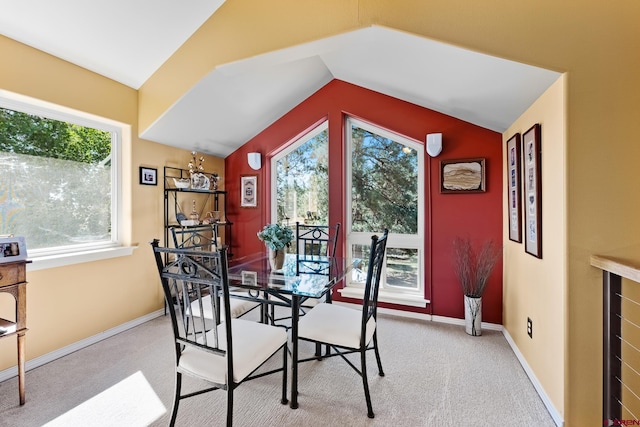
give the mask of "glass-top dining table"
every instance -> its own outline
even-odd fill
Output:
[[[292,344],[291,353],[292,360],[291,377],[291,394],[290,407],[294,409],[298,407],[297,397],[298,363],[298,324],[301,304],[308,298],[320,298],[330,292],[333,287],[343,280],[351,269],[351,264],[348,259],[335,257],[314,257],[300,258],[295,254],[286,254],[283,268],[278,270],[271,270],[267,252],[261,252],[242,257],[235,257],[228,261],[228,269],[230,285],[248,290],[247,296],[242,297],[263,303],[262,312],[262,320],[268,323],[268,314],[267,305],[291,307],[291,340]],[[320,271],[320,273],[308,273],[308,271]]]

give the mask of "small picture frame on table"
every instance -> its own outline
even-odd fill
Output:
[[[25,238],[21,236],[15,237],[10,236],[8,237],[0,237],[0,263],[4,263],[16,261],[27,260],[27,250],[25,240]]]
[[[257,208],[258,204],[257,181],[257,175],[245,175],[241,177],[241,195],[240,193],[241,201],[240,206],[246,208]]]
[[[509,239],[515,242],[522,243],[522,229],[521,212],[522,208],[521,195],[521,135],[517,133],[509,139],[506,144],[506,153],[508,177],[507,180],[508,204],[508,217]]]
[[[525,251],[530,254],[538,258],[542,258],[542,219],[541,212],[542,202],[541,198],[542,194],[541,183],[541,128],[539,124],[535,124],[529,130],[524,133],[522,138],[523,152],[524,207],[524,219]]]
[[[153,168],[145,167],[140,166],[139,171],[139,181],[141,185],[157,185],[157,169]]]

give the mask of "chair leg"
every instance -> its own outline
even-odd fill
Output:
[[[363,382],[364,389],[366,402],[367,406],[368,414],[367,414],[369,418],[374,418],[374,413],[372,409],[372,405],[370,395],[368,384],[367,372],[366,363],[366,346],[360,350],[361,360],[361,374]]]
[[[229,379],[227,386],[227,421],[226,423],[227,427],[232,427],[233,423],[232,421],[233,417],[233,401],[234,387],[233,380]]]
[[[180,397],[181,390],[181,386],[182,374],[176,371],[175,393],[172,411],[171,417],[169,425],[172,427],[175,425],[178,409]]]
[[[283,349],[283,365],[282,388],[282,393],[281,404],[288,404],[287,393],[287,384],[288,362],[288,347],[286,344]]]
[[[374,346],[374,350],[376,358],[379,371],[379,376],[385,376],[382,366],[378,348],[377,338],[377,334],[378,333],[374,332],[373,339]]]

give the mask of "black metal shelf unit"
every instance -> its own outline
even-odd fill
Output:
[[[164,241],[165,247],[175,247],[170,231],[173,226],[181,237],[183,242],[187,242],[196,238],[200,238],[204,233],[211,233],[210,241],[217,243],[220,237],[220,244],[228,248],[228,255],[232,256],[232,223],[227,216],[227,192],[218,190],[206,189],[177,188],[173,179],[184,179],[190,177],[189,171],[184,169],[164,166]],[[198,206],[196,210],[200,223],[196,225],[183,225],[179,223],[176,217],[179,212],[189,218],[194,203]],[[202,224],[203,216],[210,211],[218,211],[220,216],[218,221],[207,224]],[[205,176],[212,174],[204,172]]]

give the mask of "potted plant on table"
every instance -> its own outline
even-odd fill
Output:
[[[454,269],[464,295],[465,315],[465,331],[472,336],[481,336],[482,304],[482,297],[487,285],[488,279],[496,263],[502,255],[502,249],[491,240],[485,241],[479,249],[474,248],[469,238],[456,237],[453,242],[454,254]]]
[[[290,246],[290,244],[294,237],[293,232],[290,228],[276,224],[267,224],[257,233],[257,237],[262,241],[269,250],[269,259],[272,270],[278,270],[282,268],[284,263],[285,248]]]

